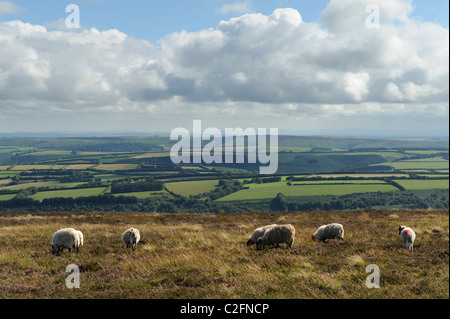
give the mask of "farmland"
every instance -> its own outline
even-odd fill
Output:
[[[286,196],[305,196],[328,195],[343,195],[356,193],[375,192],[379,191],[384,192],[394,191],[397,189],[390,185],[382,183],[378,184],[370,183],[356,183],[348,184],[347,180],[342,184],[336,184],[336,182],[321,184],[316,184],[310,183],[297,186],[287,186],[286,183],[260,184],[251,185],[249,189],[237,192],[220,199],[222,201],[245,200],[270,198],[274,198],[278,193],[282,193]]]
[[[260,213],[226,214],[152,214],[105,212],[76,213],[72,212],[44,213],[4,213],[0,215],[0,242],[2,246],[0,253],[0,298],[71,298],[208,299],[258,299],[287,298],[291,299],[404,298],[410,299],[449,298],[449,211],[397,211]],[[259,251],[246,246],[247,238],[257,226],[273,223],[293,224],[297,232],[293,249],[273,248]],[[74,227],[85,233],[85,243],[78,254],[65,252],[59,257],[51,256],[49,243],[55,230],[63,227]],[[333,221],[345,224],[345,241],[331,241],[326,244],[311,241],[311,234],[321,225]],[[402,224],[411,225],[417,232],[414,254],[410,255],[402,246],[397,229]],[[125,249],[120,240],[121,233],[131,225],[141,230],[141,240],[135,252]],[[65,282],[67,275],[65,267],[70,264],[79,265],[81,272],[79,289],[66,289]],[[365,284],[367,275],[366,266],[374,264],[380,268],[380,289],[368,289]]]
[[[441,157],[434,157],[430,158],[417,160],[410,160],[400,161],[387,164],[397,170],[434,170],[449,169],[449,164],[448,160]]]
[[[94,196],[99,195],[106,190],[104,187],[99,187],[95,188],[78,189],[70,190],[66,190],[46,191],[40,192],[30,197],[34,199],[40,201],[47,198],[59,198],[75,197],[90,196]]]
[[[189,212],[250,211],[255,208],[270,212],[269,202],[281,193],[292,203],[310,203],[311,209],[324,209],[318,202],[345,200],[347,209],[382,208],[383,196],[389,197],[392,204],[386,204],[384,208],[448,208],[448,195],[441,196],[440,190],[448,190],[448,139],[428,139],[382,140],[370,139],[280,136],[277,179],[268,183],[258,172],[259,168],[256,164],[247,163],[237,164],[198,163],[194,164],[172,164],[169,152],[174,142],[164,137],[54,139],[24,138],[0,138],[0,210],[65,209],[79,208],[103,210],[112,209]],[[163,183],[162,190],[138,189],[138,183]],[[361,194],[371,194],[371,204],[364,199],[355,204],[348,201],[349,194],[361,198]],[[116,184],[127,185],[125,192],[111,194],[111,187]],[[407,196],[415,196],[408,205]],[[101,197],[96,200],[88,197]],[[436,191],[434,195],[427,191]]]
[[[167,189],[175,193],[179,194],[183,196],[187,196],[199,194],[207,192],[214,189],[217,184],[218,184],[218,180],[201,180],[199,181],[190,181],[180,182],[166,183]]]
[[[449,187],[449,181],[447,180],[398,180],[395,182],[397,182],[406,189],[411,190],[432,189],[448,189]]]

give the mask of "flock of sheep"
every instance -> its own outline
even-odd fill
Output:
[[[65,228],[57,231],[53,236],[51,245],[52,249],[52,254],[59,256],[62,251],[66,248],[70,254],[72,248],[79,252],[79,248],[84,244],[84,236],[82,232],[78,230],[71,228]],[[126,249],[131,247],[133,251],[136,250],[137,243],[140,241],[140,233],[138,229],[134,228],[129,228],[121,235],[122,242],[126,245]]]
[[[249,238],[247,242],[247,246],[255,244],[257,249],[261,249],[266,245],[279,247],[279,244],[285,243],[289,249],[291,248],[295,238],[295,228],[291,224],[281,225],[272,224],[263,227],[257,228]],[[312,235],[312,239],[324,242],[329,239],[344,239],[344,229],[342,225],[337,223],[326,225],[324,225],[318,228],[316,232]]]
[[[295,229],[291,224],[283,225],[279,225],[273,224],[258,228],[257,228],[249,238],[247,242],[247,246],[255,244],[257,249],[261,249],[266,245],[279,247],[279,244],[285,243],[289,249],[291,248],[295,238]],[[318,240],[322,242],[325,242],[330,239],[337,239],[344,240],[344,228],[342,224],[336,223],[331,223],[333,224],[324,225],[318,228],[316,232],[312,236],[312,240]],[[399,227],[399,232],[404,248],[413,253],[413,247],[416,236],[415,232],[409,227],[403,225]]]
[[[262,249],[266,246],[274,246],[279,247],[280,244],[286,244],[288,248],[292,247],[295,237],[295,228],[290,224],[281,225],[273,224],[257,228],[249,238],[247,242],[247,247],[256,243],[256,249]],[[66,248],[70,253],[72,248],[79,252],[79,247],[83,245],[84,237],[81,231],[70,228],[64,228],[55,233],[52,240],[52,254],[57,255]],[[344,226],[338,223],[333,223],[328,225],[324,225],[318,228],[316,232],[312,235],[312,239],[324,242],[329,239],[337,239],[344,240]],[[399,226],[399,232],[404,248],[413,253],[413,247],[416,235],[414,231],[409,227],[405,226]],[[134,228],[129,228],[121,236],[122,241],[126,246],[126,248],[130,248],[134,251],[140,239],[140,233],[138,229]]]

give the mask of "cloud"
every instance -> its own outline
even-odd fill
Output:
[[[346,32],[360,29],[366,25],[366,20],[372,12],[372,8],[375,7],[380,16],[380,23],[391,23],[395,21],[406,22],[409,20],[409,16],[413,11],[412,0],[393,0],[395,1],[387,0],[331,0],[327,6],[320,15],[321,18],[325,23],[330,31],[339,32],[345,31]]]
[[[23,10],[14,3],[15,2],[9,1],[0,1],[0,15],[10,14],[14,14],[19,12]]]
[[[227,15],[230,14],[242,14],[251,11],[250,7],[252,2],[248,1],[246,2],[240,2],[229,4],[224,5],[221,7],[216,9],[216,13],[221,14]]]
[[[304,22],[299,12],[293,9],[278,9],[269,16],[258,14],[249,14],[221,22],[217,27],[193,33],[175,33],[162,40],[162,58],[174,70],[183,70],[183,76],[195,83],[195,92],[184,98],[194,101],[244,101],[262,103],[321,103],[334,104],[368,102],[384,103],[385,99],[391,101],[393,97],[386,96],[386,87],[390,82],[398,88],[397,100],[423,103],[440,101],[444,103],[448,95],[448,30],[437,25],[426,23],[421,24],[404,18],[409,11],[406,6],[400,21],[394,20],[384,24],[378,29],[369,29],[363,24],[346,33],[334,32],[315,23]],[[326,8],[327,15],[331,16],[331,8]],[[340,7],[333,14],[340,15]],[[410,83],[417,85],[413,89]]]
[[[20,114],[75,114],[104,114],[100,118],[121,116],[131,123],[144,115],[173,122],[197,116],[232,122],[241,116],[248,121],[265,121],[269,118],[296,128],[295,120],[323,121],[329,119],[355,118],[364,128],[363,116],[371,126],[386,116],[398,116],[399,120],[432,118],[444,121],[448,113],[449,83],[449,31],[433,23],[417,21],[409,18],[412,8],[411,2],[396,0],[371,2],[379,3],[382,17],[380,27],[375,29],[367,28],[364,23],[367,13],[362,0],[332,0],[322,14],[324,25],[305,21],[296,9],[278,9],[268,16],[259,13],[247,14],[221,22],[216,26],[196,32],[181,31],[168,35],[155,44],[131,37],[117,30],[100,31],[93,29],[79,31],[49,30],[45,27],[17,21],[0,22],[0,111],[3,117],[18,118]],[[383,12],[388,8],[394,11],[383,17]]]
[[[51,29],[64,30],[70,31],[70,30],[74,31],[74,29],[71,29],[67,28],[66,22],[66,18],[62,18],[53,22],[47,23],[46,26],[47,27]]]

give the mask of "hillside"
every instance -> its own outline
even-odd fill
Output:
[[[0,213],[0,298],[189,298],[280,298],[293,299],[314,298],[449,298],[449,211],[425,211],[399,210],[390,211],[270,213],[214,214],[153,214],[109,212],[69,213]],[[272,223],[290,223],[295,226],[297,234],[293,249],[267,249],[260,251],[246,245],[246,240],[256,227]],[[49,244],[54,232],[63,227],[72,227],[82,230],[85,235],[85,243],[79,254],[65,252],[61,257],[51,256]],[[331,222],[341,222],[345,227],[345,241],[334,241],[324,244],[311,241],[311,235],[318,226]],[[417,237],[413,256],[403,249],[397,230],[402,223],[416,229]],[[140,228],[142,238],[135,253],[124,248],[120,240],[121,233],[130,226]],[[369,264],[378,264],[381,274],[381,289],[368,289],[364,283],[368,274],[364,271]],[[66,289],[66,266],[70,264],[77,264],[81,269],[80,289]]]

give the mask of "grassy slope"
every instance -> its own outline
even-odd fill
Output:
[[[396,182],[408,190],[416,190],[435,189],[448,189],[449,187],[449,180],[396,180]]]
[[[274,198],[278,193],[282,193],[286,196],[303,196],[326,195],[342,195],[356,193],[375,192],[379,191],[386,192],[398,190],[396,188],[387,184],[363,184],[333,185],[334,184],[326,185],[305,185],[289,186],[284,182],[276,182],[278,183],[255,184],[251,184],[249,189],[245,189],[231,194],[219,199],[219,201],[248,200],[255,199]],[[295,185],[298,182],[294,182]]]
[[[88,188],[69,190],[65,190],[47,191],[39,192],[31,196],[32,199],[41,201],[47,198],[58,198],[56,197],[68,198],[72,197],[74,198],[78,197],[95,196],[99,195],[104,192],[108,188],[102,187],[97,187],[95,188]]]
[[[424,160],[418,161],[420,160],[412,161],[402,161],[390,163],[384,163],[375,165],[373,166],[382,165],[387,165],[391,166],[395,169],[399,170],[418,169],[448,169],[449,167],[449,161],[447,160],[442,159],[440,160]]]
[[[372,211],[367,212],[295,213],[264,213],[204,215],[172,214],[92,213],[86,214],[62,213],[25,215],[0,213],[0,298],[304,298],[449,298],[449,211]],[[246,239],[256,227],[271,223],[291,223],[297,228],[297,236],[292,250],[274,249],[258,251],[245,245]],[[49,243],[53,234],[57,229],[71,226],[81,230],[85,233],[85,244],[78,255],[65,253],[60,257],[51,256]],[[346,228],[346,242],[334,241],[324,244],[311,241],[310,236],[318,226],[332,221],[341,222]],[[415,251],[412,255],[403,250],[396,228],[402,224],[411,225],[417,232]],[[119,236],[129,225],[141,229],[142,239],[136,252],[124,249]],[[65,286],[66,266],[73,263],[81,267],[81,289],[68,290]],[[381,289],[366,289],[365,282],[367,275],[364,268],[370,264],[379,265],[381,273]]]
[[[214,189],[217,184],[218,186],[218,180],[201,180],[197,181],[190,181],[180,182],[166,183],[167,189],[177,194],[185,196],[196,195],[202,193],[208,192]]]

